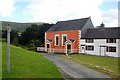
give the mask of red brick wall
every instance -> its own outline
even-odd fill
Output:
[[[77,30],[74,31],[66,31],[52,32],[46,32],[46,40],[51,39],[49,40],[53,40],[53,42],[51,44],[51,48],[60,49],[66,49],[66,47],[64,46],[62,46],[62,34],[67,34],[67,39],[72,39],[76,41],[73,43],[72,44],[72,49],[78,49],[79,47],[78,38],[79,40],[79,34],[78,36],[79,31]],[[58,34],[59,36],[59,42],[60,46],[55,46],[55,41],[54,43],[55,39],[55,35]],[[46,43],[45,42],[45,44],[46,44]]]

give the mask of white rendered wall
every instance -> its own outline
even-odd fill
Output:
[[[118,57],[120,57],[120,39],[118,39]]]
[[[116,47],[116,52],[106,52],[106,51],[105,49],[105,54],[107,54],[109,56],[114,57],[118,57],[118,52],[119,52],[120,52],[120,39],[118,40],[117,38],[116,43],[106,43],[106,39],[94,39],[94,43],[87,43],[86,44],[85,39],[81,39],[81,45],[90,45],[94,46],[94,51],[91,51],[85,50],[86,55],[87,54],[96,55],[100,55],[100,46],[109,46]],[[118,50],[118,46],[119,47],[119,51]],[[119,42],[119,46],[118,45]]]

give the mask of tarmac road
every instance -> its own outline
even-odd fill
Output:
[[[80,65],[78,64],[76,64],[68,60],[66,60],[60,57],[60,54],[45,53],[39,53],[42,55],[47,59],[51,61],[64,72],[69,75],[72,77],[70,78],[77,78],[75,79],[80,78],[86,78],[84,80],[88,80],[87,78],[89,78],[89,80],[97,80],[97,79],[102,78],[106,78],[110,79],[111,78],[101,73],[88,68]]]

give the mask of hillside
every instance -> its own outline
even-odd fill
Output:
[[[11,64],[10,71],[11,69],[10,76],[7,72],[7,54],[6,56],[7,52],[6,50],[7,46],[6,43],[2,43],[2,77],[5,78],[62,78],[61,74],[58,69],[53,63],[49,61],[39,54],[35,52],[28,51],[23,49],[22,48],[11,45]]]
[[[0,23],[3,25],[0,25],[0,28],[1,26],[4,31],[6,29],[8,24],[10,24],[12,29],[15,30],[19,31],[23,31],[27,28],[31,26],[32,24],[36,24],[39,25],[43,24],[43,22],[39,22],[33,23],[35,22],[31,23],[24,23],[14,22],[4,21],[0,21]]]

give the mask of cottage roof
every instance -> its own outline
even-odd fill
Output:
[[[90,17],[86,18],[78,19],[73,20],[61,21],[58,22],[50,28],[47,32],[59,31],[63,31],[74,30],[81,30],[87,22]]]
[[[116,38],[120,39],[120,27],[113,27],[111,28],[98,28],[88,29],[84,37],[81,38],[85,39],[83,38],[88,38],[101,39],[112,38]]]

